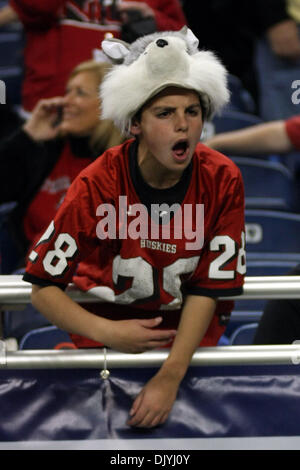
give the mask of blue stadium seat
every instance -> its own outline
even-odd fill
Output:
[[[241,81],[237,76],[228,73],[228,86],[230,93],[230,102],[226,109],[229,110],[234,110],[247,113],[254,114],[255,110],[255,103],[250,93],[244,87]]]
[[[2,333],[4,338],[14,338],[19,342],[25,334],[31,330],[50,325],[49,321],[35,309],[31,303],[29,303],[21,310],[3,310],[2,315]],[[21,268],[14,271],[13,274],[21,275],[24,274],[25,268]]]
[[[215,133],[227,132],[244,128],[263,123],[262,119],[257,116],[252,114],[239,111],[229,110],[225,110],[219,115],[214,116],[212,123],[213,124]]]
[[[296,150],[294,150],[283,155],[281,159],[281,160],[289,169],[295,173],[299,173],[300,169],[300,152]]]
[[[229,339],[230,345],[249,345],[253,344],[253,341],[254,337],[258,324],[259,323],[256,322],[244,325],[243,325],[237,328],[232,334]]]
[[[20,105],[21,101],[21,90],[24,70],[23,63],[23,56],[25,41],[23,26],[20,22],[15,22],[0,28],[0,80],[4,80],[6,87],[6,102],[15,105]],[[0,7],[4,6],[8,2],[0,2]]]
[[[16,310],[7,310],[3,311],[3,337],[8,338],[12,337],[17,339],[17,341],[20,341],[22,337],[32,330],[42,327],[49,326],[49,321],[42,315],[29,303],[22,311]]]
[[[13,201],[14,202],[11,202],[0,204],[0,224],[4,217],[8,214],[16,207],[17,203]]]
[[[205,123],[203,135],[202,140],[206,141],[205,140],[210,138],[216,134],[238,130],[239,130],[256,125],[261,124],[264,122],[259,116],[249,113],[230,108],[230,105],[229,108],[227,107],[223,110],[221,114],[214,116],[211,122]],[[285,156],[277,154],[267,154],[263,153],[255,155],[255,158],[265,159],[266,160],[280,162],[284,162]],[[251,153],[247,156],[253,157]]]
[[[238,167],[240,168],[244,183],[245,189],[245,198],[246,208],[257,208],[279,210],[293,211],[295,207],[295,182],[293,172],[284,165],[279,162],[269,161],[257,158],[241,157],[231,157]]]
[[[16,206],[16,202],[11,202],[9,203],[5,203],[0,205],[0,273],[5,274],[10,274],[17,267],[19,260],[19,256],[17,251],[16,246],[11,237],[7,228],[6,220],[7,216]]]
[[[248,260],[279,260],[296,262],[300,262],[300,214],[292,213],[288,212],[258,209],[246,209],[245,213],[246,233],[246,248]]]
[[[231,343],[229,343],[229,339],[225,334],[223,335],[222,335],[218,342],[218,346],[227,346]]]
[[[20,342],[19,347],[20,350],[24,350],[61,349],[76,349],[75,345],[72,342],[69,335],[65,331],[61,330],[55,326],[51,325],[46,327],[35,329],[29,332],[24,336]]]

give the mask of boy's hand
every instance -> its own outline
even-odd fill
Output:
[[[130,417],[127,423],[130,426],[150,428],[163,424],[167,419],[169,414],[176,399],[177,392],[181,381],[175,375],[166,373],[160,370],[143,388],[135,400],[130,411]]]
[[[135,354],[140,353],[165,346],[176,336],[176,330],[172,330],[156,329],[163,319],[160,317],[150,319],[136,319],[116,321],[110,321],[107,327],[104,343],[113,349],[126,353]]]

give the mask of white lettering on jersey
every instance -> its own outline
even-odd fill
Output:
[[[140,256],[135,258],[125,259],[118,255],[113,259],[112,268],[112,279],[116,290],[122,293],[118,294],[108,286],[101,286],[92,288],[91,292],[101,299],[123,304],[139,303],[156,300],[160,297],[160,289],[158,275],[160,267],[156,268]],[[226,280],[234,280],[237,271],[242,276],[246,271],[245,235],[242,231],[241,246],[238,250],[238,244],[230,237],[226,235],[215,236],[211,241],[209,246],[211,251],[222,252],[210,264],[208,271],[209,279]],[[162,289],[174,299],[167,304],[161,305],[160,309],[175,309],[180,308],[183,299],[181,290],[182,284],[181,276],[192,274],[198,266],[200,255],[188,258],[179,258],[173,263],[162,268]],[[68,268],[68,263],[78,254],[78,248],[75,240],[69,233],[60,233],[54,243],[54,249],[47,251],[42,261],[45,271],[53,277],[62,277]],[[52,221],[36,246],[35,250],[40,244],[48,242],[54,236],[55,230],[54,224]],[[168,251],[167,244],[148,240],[141,240],[141,246],[151,244],[151,249],[160,249]],[[227,270],[223,269],[236,257],[236,270]],[[38,254],[34,249],[29,256],[30,261],[34,263],[38,260]],[[177,245],[169,245],[169,249],[175,246],[175,250]],[[156,243],[155,248],[151,243]]]
[[[140,257],[128,259],[122,259],[120,255],[117,255],[113,261],[113,281],[117,288],[122,289],[122,278],[125,282],[126,279],[131,278],[131,287],[126,290],[121,294],[115,296],[115,302],[123,304],[129,304],[135,301],[151,297],[154,293],[153,270],[151,265],[147,261]]]
[[[209,272],[209,279],[232,280],[235,278],[236,271],[242,275],[246,273],[246,263],[245,240],[245,235],[242,231],[241,240],[241,248],[237,251],[237,245],[234,240],[230,237],[226,235],[215,236],[210,243],[210,251],[221,251],[221,254],[210,263]],[[236,270],[228,270],[222,269],[232,261],[237,256],[237,266]]]
[[[113,261],[113,279],[116,290],[126,289],[121,294],[116,294],[112,289],[102,286],[94,287],[88,291],[104,301],[109,301],[121,304],[131,304],[140,301],[144,303],[150,300],[157,300],[160,296],[158,279],[155,275],[155,269],[147,261],[140,257],[125,259],[117,255]],[[192,274],[198,265],[199,260],[199,256],[194,257],[179,259],[170,265],[163,268],[163,290],[172,296],[173,300],[170,303],[160,306],[160,310],[172,310],[181,308],[183,298],[181,290],[182,281],[180,277],[184,274]],[[127,289],[125,287],[129,280],[130,285]]]
[[[42,184],[41,190],[47,192],[51,194],[55,194],[59,192],[68,190],[71,184],[71,179],[67,176],[63,176],[53,180],[49,178],[47,178],[43,185]]]
[[[148,248],[154,250],[158,250],[164,252],[175,254],[177,249],[177,245],[175,244],[170,244],[162,242],[149,240],[147,239],[142,239],[141,238],[140,243],[141,248]]]
[[[72,259],[77,252],[77,245],[73,237],[72,237],[67,233],[61,233],[57,238],[54,245],[56,249],[48,251],[43,261],[43,265],[45,270],[54,277],[63,275],[63,274],[68,268],[68,259]]]
[[[54,234],[55,232],[54,221],[51,221],[51,222],[48,227],[44,233],[41,237],[37,244],[36,243],[35,249],[41,244],[46,242],[49,241]],[[34,263],[38,258],[38,255],[36,251],[34,250],[32,250],[29,256],[29,260]]]
[[[163,273],[163,289],[175,298],[168,305],[161,305],[160,309],[173,309],[180,308],[183,299],[181,289],[182,281],[180,276],[184,274],[192,274],[195,270],[199,262],[200,257],[198,256],[189,258],[177,259],[174,263],[164,268]]]

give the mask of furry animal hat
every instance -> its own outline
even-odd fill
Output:
[[[179,31],[159,32],[141,37],[131,44],[113,38],[102,41],[102,51],[116,64],[104,79],[100,89],[101,106],[103,119],[111,119],[122,132],[129,129],[132,117],[136,114],[147,101],[169,85],[194,90],[199,93],[205,109],[205,116],[208,120],[223,107],[229,100],[229,92],[227,86],[227,71],[213,53],[209,51],[199,51],[198,46],[199,42],[190,29],[185,27]]]

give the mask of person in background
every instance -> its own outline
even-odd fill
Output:
[[[248,91],[255,102],[257,101],[257,88],[256,77],[253,60],[255,51],[256,33],[254,30],[254,24],[257,25],[258,21],[255,14],[255,4],[256,0],[247,1],[233,0],[212,0],[201,2],[201,14],[199,11],[199,1],[183,0],[182,5],[183,10],[186,17],[188,26],[192,29],[199,39],[200,46],[205,49],[211,50],[215,52],[231,75],[238,77],[244,88]]]
[[[273,153],[287,154],[294,150],[300,150],[300,115],[285,120],[281,120],[264,123],[240,130],[218,134],[206,141],[205,144],[215,149],[228,154],[250,155]],[[254,337],[253,344],[290,344],[294,341],[300,339],[300,303],[299,299],[274,299],[268,301],[265,306]],[[300,276],[300,266],[299,264],[286,274],[296,276]]]
[[[264,310],[258,324],[253,340],[253,344],[257,345],[280,344],[290,344],[300,339],[300,300],[291,298],[292,299],[273,299],[268,301],[265,305]],[[292,276],[299,276],[300,280],[300,264],[299,264],[287,273],[287,275]]]
[[[300,57],[300,0],[257,0],[255,6],[258,20],[261,24],[261,33],[257,39],[254,61],[256,72],[259,96],[259,113],[263,120],[270,121],[285,119],[299,114],[299,97]]]
[[[266,122],[235,131],[225,132],[217,134],[205,140],[205,144],[214,149],[232,155],[253,155],[278,153],[283,154],[288,153],[294,150],[300,150],[300,114],[285,120],[278,120]]]
[[[126,24],[128,34],[132,13],[135,13],[133,29],[139,33],[137,22],[147,18],[153,21],[142,23],[143,27],[152,27],[158,31],[180,29],[186,22],[180,4],[178,0],[115,1],[105,2],[97,0],[87,2],[83,0],[9,0],[8,5],[0,13],[0,26],[17,19],[23,24],[26,38],[26,44],[24,52],[24,75],[22,93],[22,114],[26,117],[28,112],[32,111],[37,102],[41,99],[62,95],[69,75],[72,69],[81,62],[94,58],[93,54],[95,50],[99,49],[102,39],[106,37],[122,37],[122,27]]]
[[[111,69],[111,64],[88,61],[76,66],[68,80],[64,96],[59,96],[39,101],[35,107],[30,118],[21,126],[0,143],[0,203],[17,202],[16,208],[9,214],[6,226],[20,265],[24,266],[26,253],[40,236],[54,216],[74,178],[88,165],[108,148],[125,140],[112,122],[99,120],[99,87],[105,75]],[[6,255],[3,251],[2,268]]]

